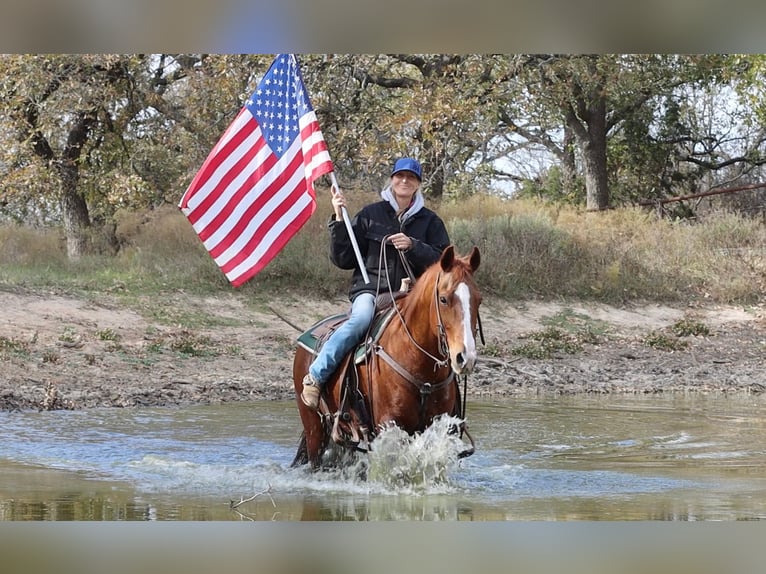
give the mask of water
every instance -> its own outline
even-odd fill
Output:
[[[270,520],[281,521],[401,520],[490,521],[499,520],[754,520],[766,517],[766,399],[758,397],[581,396],[468,403],[468,424],[477,446],[476,455],[457,461],[458,443],[443,426],[407,445],[395,432],[386,433],[370,459],[363,461],[369,480],[361,480],[355,471],[314,473],[290,467],[301,430],[293,401],[176,408],[106,409],[83,411],[0,413],[0,521]],[[230,503],[252,498],[232,509]]]

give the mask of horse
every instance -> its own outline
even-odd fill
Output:
[[[407,291],[390,294],[388,310],[378,311],[366,338],[347,358],[323,388],[318,411],[310,409],[300,399],[303,379],[313,358],[316,346],[322,344],[322,326],[325,335],[348,316],[342,315],[325,318],[303,334],[304,345],[298,345],[293,362],[293,382],[303,430],[292,468],[308,464],[315,470],[327,466],[337,466],[350,455],[370,450],[375,436],[388,425],[396,425],[411,435],[422,432],[439,416],[448,415],[462,419],[459,429],[461,438],[466,434],[471,444],[459,454],[460,458],[474,454],[474,444],[465,424],[464,399],[461,395],[458,376],[468,376],[477,362],[476,332],[481,330],[479,311],[482,297],[474,277],[480,263],[480,252],[476,246],[466,257],[457,255],[453,244],[442,252],[439,260],[428,267]],[[308,333],[314,333],[315,339],[308,338]],[[304,344],[309,339],[315,344]]]

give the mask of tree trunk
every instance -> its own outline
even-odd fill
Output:
[[[607,139],[606,116],[606,103],[604,98],[600,97],[595,99],[589,109],[587,128],[587,136],[580,146],[582,154],[586,191],[586,211],[592,211],[606,210],[609,206],[609,195],[607,165]]]
[[[561,183],[562,195],[565,197],[573,197],[575,192],[574,186],[576,179],[576,174],[575,147],[576,143],[573,131],[569,126],[565,125],[564,128],[563,151],[561,158]]]
[[[443,196],[444,192],[444,174],[442,168],[437,168],[432,174],[430,180],[430,196],[436,200],[440,200]]]
[[[67,248],[67,255],[70,260],[78,260],[87,250],[87,232],[90,226],[90,221],[88,207],[84,198],[78,190],[79,176],[79,171],[76,164],[63,165],[59,171],[61,179],[61,186],[60,205],[63,219]]]
[[[586,198],[586,211],[599,211],[608,209],[609,205],[609,193],[607,172],[606,165],[606,152],[604,142],[600,142],[588,141],[582,147],[584,175],[585,176]]]
[[[88,238],[87,231],[90,226],[90,218],[87,204],[83,195],[79,189],[80,175],[80,164],[83,147],[88,139],[91,127],[96,123],[96,114],[94,110],[79,111],[67,137],[67,142],[58,165],[58,170],[61,180],[61,206],[67,244],[68,256],[70,260],[77,260],[86,252]]]

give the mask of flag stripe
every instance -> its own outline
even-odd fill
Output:
[[[232,214],[241,209],[241,203],[253,199],[253,195],[258,193],[259,185],[264,171],[268,171],[277,162],[267,150],[262,149],[253,157],[246,156],[247,161],[239,174],[229,182],[225,189],[216,189],[215,192],[220,194],[211,206],[195,224],[201,239],[206,243],[214,235],[218,236],[225,235],[230,226],[228,222]]]
[[[284,224],[280,227],[275,227],[275,231],[270,234],[253,254],[237,268],[233,270],[227,275],[235,286],[240,285],[263,269],[266,265],[284,246],[292,237],[309,219],[314,212],[316,206],[315,202],[310,202],[305,206],[298,204],[291,207],[291,212],[285,213],[285,218],[293,218],[288,222],[293,229],[289,229]],[[277,232],[279,228],[286,229],[282,234]],[[297,208],[301,208],[297,214],[291,213]],[[267,242],[273,238],[272,242]]]
[[[227,232],[221,238],[222,232],[217,233],[215,238],[205,243],[212,256],[218,259],[224,250],[242,248],[243,238],[249,236],[253,227],[259,225],[262,218],[267,217],[269,212],[279,208],[280,203],[290,199],[290,187],[294,187],[302,181],[302,174],[292,163],[300,167],[300,156],[296,154],[288,170],[270,170],[276,177],[262,192],[248,194],[248,201],[243,201],[238,204],[237,209],[226,222],[226,226],[220,229]],[[265,178],[260,181],[267,183]]]
[[[190,220],[194,224],[212,210],[220,209],[233,194],[238,186],[232,184],[236,178],[241,177],[243,173],[254,173],[254,168],[246,169],[252,160],[258,153],[269,154],[255,123],[251,121],[241,132],[249,132],[239,143],[235,148],[226,151],[228,155],[219,157],[214,169],[210,170],[209,178],[200,187],[190,204],[191,211],[188,215]]]
[[[300,201],[305,192],[300,186],[300,181],[291,192],[285,187],[286,194],[284,200],[278,202],[272,210],[264,209],[258,212],[254,218],[250,219],[250,223],[238,236],[237,242],[228,250],[219,257],[219,264],[224,272],[228,272],[248,258],[248,254],[253,252],[256,246],[267,237],[274,226],[289,209]]]
[[[182,200],[181,209],[195,208],[200,202],[200,195],[204,196],[211,185],[220,180],[220,176],[216,177],[215,173],[226,161],[247,136],[251,135],[254,128],[248,109],[243,108],[204,162],[202,167],[193,180]]]
[[[282,54],[277,57],[251,97],[211,151],[182,198],[179,205],[214,260],[234,286],[242,285],[265,267],[308,220],[317,208],[313,181],[334,169],[324,138],[302,82],[296,58]]]
[[[230,156],[229,160],[222,167],[216,175],[221,177],[215,185],[205,186],[209,188],[204,190],[196,196],[201,198],[199,205],[189,213],[189,219],[194,224],[199,223],[203,229],[213,221],[221,210],[225,210],[227,205],[242,198],[236,194],[243,188],[243,180],[253,175],[260,163],[264,160],[264,156],[269,154],[263,148],[263,143],[253,139],[251,144],[238,156]],[[259,151],[263,154],[259,159]]]

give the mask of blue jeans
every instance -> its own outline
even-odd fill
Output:
[[[329,338],[321,348],[318,355],[310,365],[309,370],[311,376],[323,386],[338,367],[340,363],[349,351],[362,341],[374,317],[375,309],[375,296],[370,293],[361,293],[353,300],[350,316]]]

